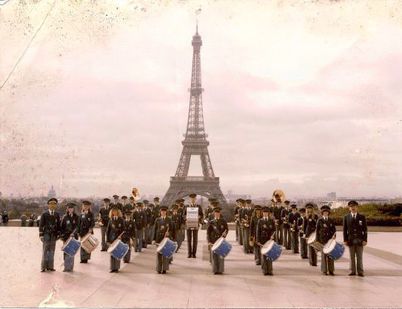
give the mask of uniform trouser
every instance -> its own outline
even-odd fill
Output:
[[[243,245],[243,228],[240,224],[239,226],[239,244],[242,245]]]
[[[250,248],[249,241],[250,232],[249,228],[245,227],[243,229],[243,246],[245,254],[250,252]]]
[[[123,259],[123,260],[125,263],[129,263],[131,258],[131,252],[130,239],[128,242],[124,242],[129,246],[129,248],[126,254]]]
[[[239,222],[236,222],[236,241],[239,241],[240,225]]]
[[[170,258],[164,257],[162,254],[158,253],[156,255],[156,271],[159,272],[165,271],[169,270],[169,266]]]
[[[291,248],[291,239],[290,230],[289,226],[283,226],[283,244],[287,250],[290,250]]]
[[[81,261],[86,261],[90,259],[91,257],[91,253],[87,253],[81,246],[80,251],[80,255]]]
[[[321,271],[322,273],[326,273],[328,272],[333,273],[334,271],[334,260],[329,257],[328,255],[321,252]]]
[[[106,228],[105,226],[101,226],[101,244],[102,250],[107,250],[108,248],[108,246],[106,242]]]
[[[302,258],[306,258],[308,257],[307,246],[307,239],[303,237],[300,237],[300,253]]]
[[[308,252],[309,262],[310,265],[315,266],[317,265],[317,253],[315,249],[311,246],[309,244],[308,248]]]
[[[135,252],[141,252],[143,245],[143,229],[136,229],[135,238],[136,239],[135,246]]]
[[[210,256],[211,254],[212,268],[212,272],[215,274],[224,272],[224,258],[216,254],[211,251]]]
[[[74,256],[71,256],[66,253],[64,253],[64,271],[73,271],[74,265]]]
[[[148,229],[148,244],[151,244],[154,236],[153,233],[154,235],[154,225],[150,225]]]
[[[352,273],[356,273],[356,265],[357,267],[357,272],[358,274],[362,274],[364,273],[363,266],[363,246],[351,245],[353,246],[349,246],[350,256],[350,269]]]
[[[54,258],[56,242],[55,240],[48,241],[44,240],[43,243],[43,251],[41,264],[41,268],[44,269],[54,269]]]
[[[181,246],[183,239],[182,231],[183,230],[179,229],[174,232],[176,232],[176,236],[177,246],[178,244],[177,248],[176,253]]]
[[[264,275],[271,274],[273,273],[273,266],[272,261],[268,259],[264,256],[262,256],[261,259],[262,259],[262,263],[261,267]]]
[[[188,255],[196,255],[197,248],[198,242],[198,229],[187,229],[187,233],[188,251]]]
[[[116,271],[120,269],[120,260],[115,258],[111,255],[110,260],[110,269],[114,271]]]
[[[276,242],[280,245],[284,244],[283,243],[283,231],[282,226],[283,225],[279,224],[277,226],[276,224],[275,231],[275,237],[274,235],[275,242]]]
[[[148,244],[147,240],[148,236],[148,228],[149,230],[148,226],[145,226],[142,231],[143,231],[142,234],[142,242],[143,248],[147,248],[147,244]]]
[[[298,232],[291,232],[291,248],[294,254],[295,253],[299,253],[299,245]]]
[[[254,245],[254,252],[256,264],[259,265],[261,264],[261,247],[259,245],[255,244]]]

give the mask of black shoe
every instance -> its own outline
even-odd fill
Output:
[[[106,249],[102,249],[101,252],[108,251]]]
[[[114,273],[116,271],[114,270],[110,270],[110,273]]]
[[[353,272],[352,272],[347,275],[349,276],[355,276],[357,274]]]
[[[161,271],[157,271],[158,275],[159,274],[163,273]]]
[[[268,273],[269,276],[273,276],[273,273]]]
[[[310,264],[311,266],[316,267],[318,265],[316,264]]]
[[[196,258],[196,255],[194,253],[192,257],[195,258]]]
[[[326,276],[329,274],[326,272],[321,273]]]
[[[162,270],[162,274],[166,274],[166,273],[165,269],[163,272]]]
[[[46,272],[46,269],[41,269],[41,272]]]
[[[257,266],[261,265],[261,262],[257,262],[256,264]]]
[[[47,270],[51,271],[55,271],[55,269],[53,268],[48,268]]]
[[[329,272],[329,275],[334,276],[335,276],[334,272]]]
[[[192,258],[192,255],[188,255],[188,258]]]
[[[359,273],[358,276],[363,277],[364,277],[364,274],[363,273]]]

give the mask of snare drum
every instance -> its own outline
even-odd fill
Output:
[[[308,245],[312,247],[317,251],[322,251],[322,250],[324,246],[325,245],[321,244],[317,239],[316,241],[316,232],[312,232],[314,233],[311,233],[307,240]]]
[[[65,243],[62,247],[62,251],[72,257],[77,253],[79,249],[81,244],[79,240],[75,239],[74,237],[70,237]]]
[[[127,253],[129,249],[129,245],[124,243],[119,239],[116,239],[111,245],[108,249],[107,252],[109,253],[115,258],[120,260],[124,258],[124,257]]]
[[[266,242],[261,249],[261,254],[263,255],[268,259],[272,261],[274,261],[278,259],[281,254],[282,250],[282,247],[279,245],[273,240],[270,240]]]
[[[157,248],[157,252],[161,254],[165,257],[168,258],[172,257],[173,253],[177,250],[177,243],[171,240],[167,237],[165,237],[158,246]]]
[[[330,239],[326,244],[323,249],[323,253],[328,255],[331,259],[336,260],[337,260],[342,257],[343,253],[344,253],[345,249],[344,245],[338,242],[337,243],[335,239]]]
[[[211,249],[212,252],[222,257],[226,257],[228,255],[232,248],[232,245],[228,242],[226,241],[224,237],[221,237],[214,243]]]
[[[90,254],[93,250],[94,251],[99,244],[99,241],[90,233],[86,234],[81,240],[81,246],[86,252]]]

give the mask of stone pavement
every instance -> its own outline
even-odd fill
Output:
[[[76,255],[75,273],[63,273],[61,245],[58,241],[56,252],[56,272],[40,273],[41,244],[37,228],[21,227],[0,228],[1,242],[0,259],[1,263],[0,298],[0,307],[36,307],[49,297],[55,306],[88,307],[165,307],[169,308],[252,307],[402,307],[402,233],[369,233],[369,245],[365,248],[364,261],[366,277],[348,277],[348,251],[335,263],[336,273],[335,277],[321,275],[318,267],[310,267],[306,261],[286,250],[274,265],[274,277],[263,276],[260,267],[255,266],[252,255],[245,255],[234,240],[234,231],[230,231],[228,238],[233,245],[232,251],[225,261],[225,275],[213,275],[208,260],[208,254],[205,238],[205,231],[200,231],[197,259],[188,259],[185,245],[175,256],[168,275],[160,275],[155,272],[155,246],[149,247],[141,253],[134,253],[131,264],[124,264],[119,274],[109,274],[109,253],[96,251],[88,264],[80,264]],[[49,295],[54,289],[58,290],[53,297]],[[96,237],[100,236],[100,230],[95,229]],[[339,232],[338,239],[342,239]]]

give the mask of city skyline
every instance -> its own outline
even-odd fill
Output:
[[[206,4],[202,2],[134,5],[124,1],[114,4],[56,3],[42,1],[20,12],[21,3],[9,2],[2,7],[3,18],[0,39],[9,48],[0,50],[0,85],[7,80],[0,90],[0,170],[0,190],[5,196],[11,193],[33,196],[49,189],[51,185],[63,196],[101,196],[130,191],[132,187],[139,187],[141,191],[165,193],[178,162],[188,109],[191,66],[191,38],[195,31],[195,11],[200,8],[199,31],[203,39],[202,74],[205,126],[209,135],[211,160],[223,191],[246,192],[254,196],[270,196],[274,189],[281,188],[291,196],[323,196],[333,191],[342,196],[382,196],[391,198],[401,196],[402,182],[402,108],[401,104],[402,32],[400,10],[389,16],[392,4],[366,3],[330,3],[290,4],[218,1]],[[191,175],[201,175],[198,163],[190,166]],[[87,14],[88,9],[100,14]]]

